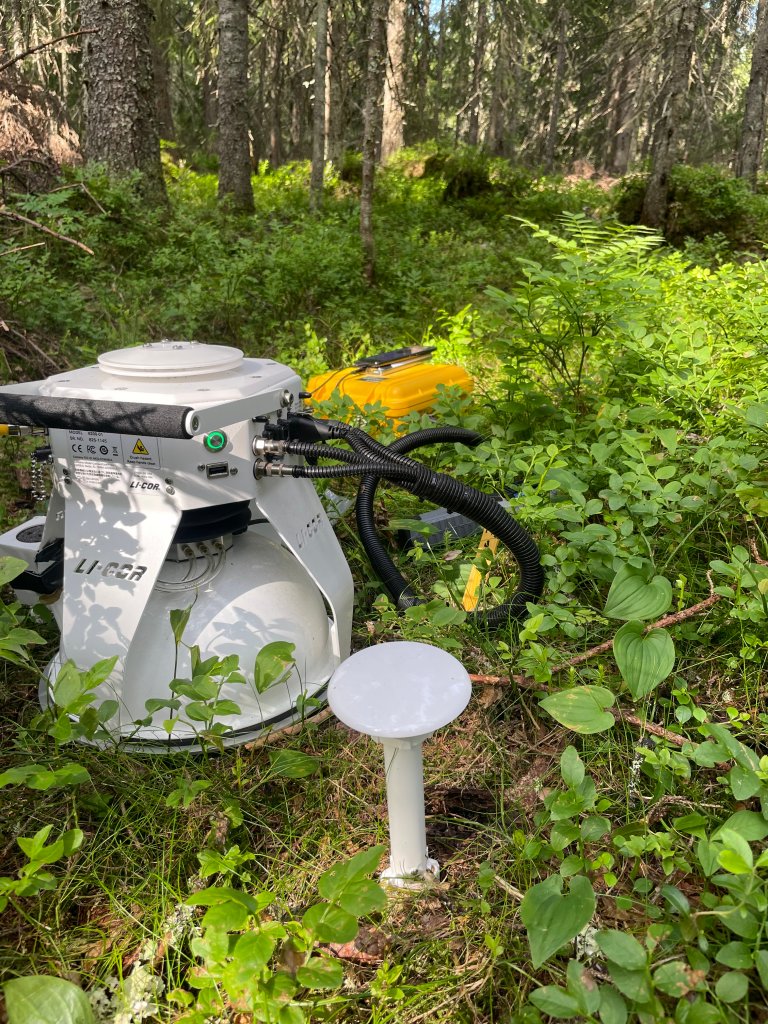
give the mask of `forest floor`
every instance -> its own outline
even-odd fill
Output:
[[[101,351],[167,335],[235,345],[294,365],[304,377],[371,351],[422,341],[437,345],[437,359],[465,364],[476,376],[474,396],[440,395],[435,419],[481,431],[484,444],[427,453],[430,463],[485,491],[514,494],[514,515],[537,538],[547,575],[545,592],[524,620],[491,632],[462,612],[459,600],[473,565],[480,567],[486,607],[505,599],[517,578],[511,557],[478,552],[478,537],[398,553],[399,565],[427,601],[401,615],[382,597],[347,512],[336,526],[356,582],[354,648],[393,638],[435,643],[459,657],[476,681],[468,711],[424,744],[428,846],[442,867],[439,883],[383,897],[367,882],[388,842],[381,748],[328,717],[246,748],[167,758],[68,742],[68,712],[94,682],[76,673],[58,707],[38,714],[38,675],[56,646],[49,626],[35,622],[46,644],[12,630],[31,627],[8,599],[0,618],[2,677],[0,968],[6,987],[10,1021],[149,1021],[530,1022],[551,1019],[742,1024],[768,1020],[768,757],[765,748],[768,641],[768,393],[765,330],[768,276],[761,259],[728,260],[721,240],[691,242],[684,255],[650,234],[603,218],[609,198],[588,181],[547,180],[492,162],[486,192],[447,203],[442,196],[449,168],[432,177],[412,177],[406,162],[381,177],[377,199],[378,284],[371,290],[361,280],[354,185],[332,182],[322,215],[307,215],[305,167],[256,177],[256,220],[224,218],[215,209],[215,179],[170,167],[173,213],[164,219],[144,212],[129,189],[92,175],[58,192],[19,199],[13,209],[92,249],[94,257],[61,239],[5,257],[0,285],[1,319],[22,337],[58,339],[62,361],[81,366]],[[35,510],[16,473],[31,445],[11,440],[3,452],[4,523],[20,522]],[[424,505],[388,486],[377,499],[377,515],[394,529],[412,522]],[[28,353],[19,338],[5,349],[8,379],[28,379]],[[362,420],[386,442],[394,435],[382,408],[367,408]],[[8,234],[6,248],[39,241],[38,235]],[[70,986],[47,990],[39,977],[64,979]]]

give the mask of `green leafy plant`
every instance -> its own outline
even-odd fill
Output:
[[[314,993],[337,989],[343,982],[343,965],[321,947],[326,943],[347,943],[356,937],[359,918],[381,909],[387,900],[381,887],[366,877],[377,867],[384,848],[373,847],[323,872],[317,885],[322,901],[313,905],[299,918],[277,919],[265,912],[273,905],[276,896],[267,890],[253,895],[228,886],[214,886],[193,895],[188,901],[189,906],[207,908],[201,922],[202,934],[192,940],[191,949],[203,967],[189,974],[188,982],[197,992],[196,998],[182,988],[169,997],[187,1008],[181,1019],[192,1022],[203,1021],[222,1011],[226,999],[253,1013],[254,1019],[273,1024],[298,1024],[306,1019],[304,1010],[316,997]],[[281,969],[279,956],[290,950],[291,969]]]

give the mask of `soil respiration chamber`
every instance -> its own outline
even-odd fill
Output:
[[[31,605],[41,600],[51,608],[62,637],[40,687],[45,705],[60,666],[70,659],[83,671],[103,659],[118,658],[112,674],[96,691],[96,700],[116,699],[120,709],[107,725],[114,736],[146,749],[190,748],[197,744],[198,726],[184,718],[185,697],[170,738],[161,724],[168,710],[160,710],[147,725],[147,700],[171,698],[170,681],[191,675],[189,646],[197,645],[203,657],[237,655],[246,684],[224,684],[217,699],[235,701],[241,712],[225,716],[225,744],[243,743],[265,730],[283,727],[302,715],[305,698],[321,698],[334,669],[350,654],[353,590],[351,572],[312,482],[313,478],[362,477],[357,503],[357,523],[363,543],[390,596],[403,608],[419,600],[397,570],[377,534],[373,520],[373,499],[379,479],[389,480],[424,498],[460,511],[494,533],[512,551],[520,569],[519,588],[509,603],[482,614],[489,627],[509,620],[542,591],[542,572],[535,544],[495,499],[407,457],[406,451],[445,440],[479,444],[480,435],[456,427],[417,431],[385,447],[347,423],[317,419],[302,410],[300,380],[293,370],[271,360],[245,358],[239,349],[191,342],[164,341],[102,354],[97,364],[30,383],[0,387],[0,413],[7,434],[47,433],[47,445],[33,455],[39,469],[49,462],[52,485],[47,512],[0,537],[0,554],[22,557],[30,567],[12,583],[19,599]],[[287,677],[259,694],[250,671],[258,652],[274,640],[292,644],[294,663]],[[181,644],[175,644],[170,611],[191,608]]]

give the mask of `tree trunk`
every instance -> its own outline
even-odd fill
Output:
[[[467,143],[472,146],[477,146],[479,141],[479,126],[482,95],[483,67],[485,54],[486,36],[486,0],[477,0],[475,15],[476,20],[473,51],[472,74],[470,86],[469,112],[467,136]]]
[[[383,115],[380,160],[383,165],[396,152],[402,148],[404,143],[404,94],[405,90],[404,69],[404,57],[406,0],[390,0],[387,24],[386,43],[387,52],[383,102]]]
[[[83,77],[87,95],[85,153],[88,160],[104,164],[109,172],[119,176],[138,171],[141,175],[141,187],[148,200],[162,206],[167,200],[162,172],[156,120],[154,88],[149,30],[150,10],[145,0],[80,0],[81,25],[85,29],[94,29],[93,33],[84,37]]]
[[[628,53],[621,60],[618,68],[611,121],[611,127],[606,165],[607,170],[613,175],[622,176],[626,174],[633,156],[637,133],[637,111],[635,105],[638,83],[637,65],[634,54]]]
[[[248,126],[248,13],[247,0],[219,0],[218,125],[219,182],[218,187],[218,200],[226,200],[236,209],[249,213],[254,209],[251,179],[251,165]]]
[[[665,225],[668,207],[669,173],[676,160],[680,126],[687,96],[699,6],[699,0],[681,0],[679,11],[674,27],[668,84],[651,154],[652,164],[645,195],[640,221],[647,226],[662,229]]]
[[[270,112],[270,162],[273,168],[280,166],[283,161],[282,128],[281,114],[283,83],[283,58],[285,43],[285,28],[281,23],[275,30],[271,58],[271,76],[272,86]]]
[[[441,0],[438,18],[438,34],[435,71],[435,102],[434,133],[437,134],[440,126],[440,112],[443,106],[443,87],[445,64],[446,12],[445,8],[446,0]]]
[[[486,140],[486,149],[495,156],[508,156],[508,147],[506,143],[506,115],[509,91],[508,84],[508,71],[511,65],[509,26],[501,3],[497,2],[494,21],[497,25],[496,50],[493,71],[493,77]]]
[[[382,77],[388,7],[389,0],[373,0],[371,7],[367,59],[363,114],[362,176],[360,203],[360,230],[364,261],[363,272],[369,285],[373,285],[375,278],[375,250],[372,219],[373,192],[376,160],[376,142],[380,96],[382,85]]]
[[[428,112],[428,84],[430,65],[430,56],[432,48],[432,38],[430,24],[430,0],[423,0],[418,6],[420,21],[420,40],[417,67],[416,91],[418,115],[418,140],[421,141],[427,137],[429,126],[431,122],[431,112]]]
[[[564,6],[560,6],[558,18],[558,37],[551,98],[550,115],[547,133],[545,151],[545,165],[550,174],[554,169],[558,137],[558,130],[562,100],[566,57],[567,27],[567,12]]]
[[[171,77],[169,51],[173,30],[173,19],[169,4],[161,0],[157,5],[150,29],[150,40],[152,51],[153,74],[156,99],[156,112],[159,134],[161,139],[173,140],[175,136],[171,92]]]
[[[756,187],[756,178],[761,162],[766,116],[766,103],[768,96],[768,0],[759,0],[749,82],[745,96],[745,105],[740,144],[735,165],[736,176],[747,179],[754,191]]]
[[[316,15],[313,126],[311,179],[310,186],[310,209],[317,210],[322,206],[325,157],[326,123],[326,75],[328,63],[328,0],[317,0]]]

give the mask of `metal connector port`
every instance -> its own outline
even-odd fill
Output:
[[[211,463],[206,466],[206,475],[208,479],[220,478],[229,476],[229,466],[227,462],[221,462],[219,463]]]

